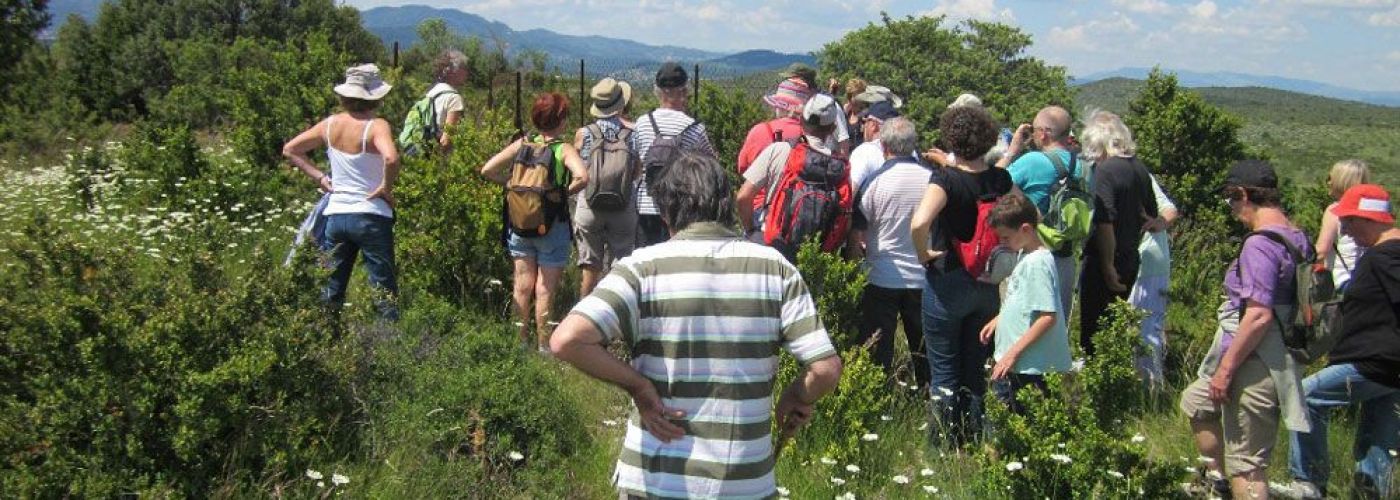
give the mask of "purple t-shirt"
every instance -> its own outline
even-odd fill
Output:
[[[1224,286],[1227,297],[1232,306],[1243,310],[1249,299],[1262,304],[1279,305],[1292,304],[1296,299],[1292,275],[1294,264],[1286,248],[1267,236],[1256,235],[1246,239],[1240,255],[1231,265],[1225,275]],[[1309,252],[1309,241],[1302,231],[1288,226],[1272,225],[1261,227],[1259,231],[1270,231],[1281,235],[1304,252]],[[1234,332],[1226,332],[1221,344],[1221,353],[1226,352],[1233,338]]]

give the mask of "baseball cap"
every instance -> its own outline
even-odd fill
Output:
[[[832,125],[840,118],[839,109],[835,101],[831,96],[824,94],[818,94],[810,98],[805,104],[803,108],[802,114],[804,122],[823,126]]]
[[[863,111],[859,114],[860,119],[873,118],[881,122],[897,117],[901,116],[900,112],[888,101],[880,101],[871,104]]]
[[[1391,212],[1389,193],[1379,185],[1369,184],[1359,184],[1350,188],[1345,192],[1332,212],[1339,218],[1350,217],[1357,217],[1385,224],[1394,224],[1395,220]]]
[[[688,81],[688,74],[682,66],[674,62],[665,62],[658,70],[655,77],[655,85],[660,88],[673,88],[685,86]]]
[[[817,73],[815,69],[803,63],[793,63],[779,75],[784,78],[798,78],[808,83],[810,86],[815,84]]]
[[[1274,169],[1270,163],[1262,160],[1241,160],[1232,164],[1226,176],[1224,187],[1243,187],[1276,189],[1278,185],[1278,180]]]

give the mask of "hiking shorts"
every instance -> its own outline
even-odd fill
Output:
[[[1224,470],[1227,477],[1248,473],[1262,468],[1267,464],[1278,434],[1280,415],[1280,402],[1267,365],[1256,355],[1251,355],[1236,371],[1229,388],[1227,401],[1219,405],[1209,398],[1209,378],[1198,378],[1183,391],[1179,407],[1192,422],[1203,421],[1222,423],[1224,450]]]
[[[598,212],[587,207],[585,203],[579,202],[574,213],[574,236],[578,251],[578,266],[583,267],[599,266],[605,270],[616,260],[630,255],[635,247],[638,224],[638,214],[633,207],[615,212]]]
[[[571,251],[570,224],[563,221],[556,221],[546,235],[538,237],[522,237],[512,232],[507,244],[511,258],[536,260],[536,265],[541,267],[562,268],[567,264]]]

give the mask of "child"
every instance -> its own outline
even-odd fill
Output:
[[[991,375],[993,393],[1018,414],[1021,410],[1015,399],[1016,392],[1029,384],[1045,391],[1044,373],[1067,372],[1071,365],[1066,321],[1059,309],[1058,280],[1053,254],[1041,244],[1036,229],[1039,219],[1038,208],[1027,198],[1016,192],[1003,197],[989,214],[988,221],[1004,246],[1023,255],[1007,281],[1007,290],[998,314],[981,331],[981,341],[985,344],[996,338],[994,357],[996,362]]]

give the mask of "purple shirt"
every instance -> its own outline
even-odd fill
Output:
[[[1294,264],[1285,247],[1266,236],[1257,235],[1246,239],[1240,255],[1231,265],[1225,275],[1224,286],[1227,297],[1231,304],[1243,311],[1249,299],[1261,304],[1280,305],[1291,304],[1296,301],[1292,275]],[[1288,226],[1272,225],[1259,228],[1260,231],[1271,231],[1281,235],[1305,252],[1309,252],[1309,241],[1302,231]],[[1235,332],[1226,332],[1221,343],[1221,353],[1227,352]]]

